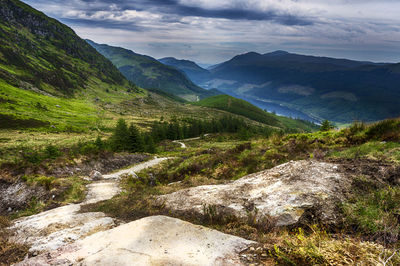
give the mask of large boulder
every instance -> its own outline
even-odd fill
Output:
[[[314,161],[293,161],[276,167],[272,169],[249,175],[228,184],[200,186],[182,190],[170,194],[159,196],[157,200],[159,204],[176,213],[197,215],[201,216],[214,214],[231,215],[241,219],[246,219],[252,214],[260,223],[262,219],[269,219],[279,226],[292,225],[298,223],[301,217],[310,216],[327,223],[335,223],[338,217],[337,202],[344,199],[345,192],[349,189],[351,182],[344,174],[340,173],[336,164]],[[211,214],[206,212],[209,210],[213,210]]]
[[[99,232],[60,249],[51,251],[26,260],[16,265],[139,265],[243,265],[238,254],[243,250],[257,243],[241,238],[225,234],[202,226],[196,225],[177,219],[164,216],[151,216],[122,225],[107,231]]]

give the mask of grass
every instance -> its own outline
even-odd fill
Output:
[[[356,159],[363,158],[375,160],[387,161],[395,163],[400,163],[400,144],[396,142],[390,142],[373,141],[352,147],[346,148],[344,150],[336,151],[330,153],[330,157],[337,158],[341,158]]]
[[[11,216],[12,219],[15,219],[26,216],[30,216],[44,211],[48,209],[72,203],[77,203],[81,202],[85,199],[87,190],[86,186],[89,182],[75,176],[64,178],[57,178],[49,176],[35,175],[31,175],[29,176],[24,176],[23,179],[29,186],[41,186],[45,188],[48,196],[40,199],[35,197],[32,197],[28,205],[25,209],[19,211]]]
[[[8,237],[8,233],[6,229],[10,224],[10,220],[6,217],[0,216],[0,265],[11,265],[14,263],[21,261],[28,253],[28,247],[24,245],[9,242],[7,239]]]
[[[219,96],[214,96],[206,98],[198,102],[192,104],[196,105],[215,108],[227,111],[231,113],[238,114],[261,123],[267,124],[273,126],[278,126],[279,124],[278,120],[274,116],[251,104],[243,100],[235,98],[231,96],[225,95],[217,95]]]
[[[392,255],[394,251],[376,243],[360,240],[356,238],[350,238],[338,235],[333,236],[317,226],[314,225],[309,228],[309,232],[305,232],[300,228],[296,229],[291,232],[281,232],[278,236],[271,234],[266,237],[265,251],[266,257],[272,257],[277,265],[380,265]],[[398,265],[400,262],[400,258],[399,254],[395,254],[388,263],[387,265]]]
[[[378,189],[369,189],[369,191],[363,191],[354,193],[350,198],[349,201],[344,203],[342,207],[345,219],[345,223],[349,230],[353,230],[361,235],[367,236],[372,240],[377,240],[388,245],[399,242],[400,224],[398,218],[400,214],[400,210],[398,206],[400,205],[400,187],[394,187],[386,186]]]

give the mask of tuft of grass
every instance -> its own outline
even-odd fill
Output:
[[[349,230],[357,232],[358,234],[366,236],[372,240],[379,241],[386,244],[395,243],[399,241],[400,225],[399,221],[400,213],[400,187],[392,187],[388,186],[377,190],[373,189],[366,193],[365,191],[359,193],[355,193],[349,201],[344,203],[342,207],[345,219],[345,225]]]
[[[64,187],[64,191],[61,196],[60,200],[62,204],[77,203],[81,202],[85,199],[87,191],[86,184],[87,186],[88,182],[80,178],[76,177],[71,177],[73,178],[65,178],[56,180],[56,185],[54,186],[60,186]]]
[[[338,235],[334,238],[324,230],[321,229],[314,225],[310,227],[310,234],[299,228],[291,232],[281,233],[277,240],[263,245],[266,249],[265,253],[266,257],[272,257],[277,265],[383,265],[383,261],[387,261],[387,265],[399,265],[400,261],[400,257],[398,253],[391,249],[387,249],[380,244],[348,238],[344,238]],[[393,253],[393,257],[389,258]]]
[[[400,163],[400,143],[394,142],[371,141],[363,144],[354,146],[340,150],[331,152],[329,156],[334,158],[338,158],[357,159],[362,158],[383,161],[387,161],[395,163]]]

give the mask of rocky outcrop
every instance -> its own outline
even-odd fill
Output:
[[[158,164],[169,158],[157,158],[114,173],[107,176],[107,180],[101,180],[87,185],[88,191],[85,201],[80,204],[72,204],[54,209],[34,215],[15,220],[9,229],[13,233],[10,239],[11,241],[30,246],[30,252],[39,252],[53,250],[57,249],[97,232],[107,230],[115,226],[114,220],[103,213],[97,212],[81,213],[81,206],[87,204],[92,204],[101,201],[110,199],[121,191],[118,182],[118,178],[130,171],[139,171]]]
[[[233,182],[227,184],[202,186],[182,190],[171,194],[159,196],[157,201],[171,211],[182,214],[209,215],[221,214],[226,215],[233,215],[244,220],[253,214],[258,221],[268,218],[279,226],[283,226],[295,224],[303,217],[310,215],[326,223],[336,223],[338,214],[337,209],[337,202],[343,200],[346,192],[350,187],[351,183],[350,179],[340,172],[336,164],[313,161],[292,161],[269,170],[249,175]],[[213,210],[211,214],[208,210]]]
[[[177,219],[164,216],[151,216],[119,226],[110,230],[94,234],[65,247],[26,260],[18,265],[70,265],[74,264],[85,265],[199,265],[243,265],[238,254],[243,250],[256,243],[255,242],[222,233],[202,226],[196,225]]]

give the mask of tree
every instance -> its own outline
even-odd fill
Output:
[[[101,138],[102,137],[98,136],[95,141],[94,144],[97,148],[99,150],[103,150],[104,148],[104,143]]]
[[[334,128],[334,126],[330,121],[326,120],[324,120],[321,125],[320,127],[320,131],[328,131]]]
[[[128,137],[129,137],[127,124],[126,123],[124,119],[120,118],[118,121],[113,134],[111,138],[111,145],[113,150],[116,151],[121,151],[125,150],[128,143]]]
[[[156,153],[156,146],[154,142],[153,137],[151,135],[147,134],[145,138],[145,144],[146,152],[153,154]]]
[[[126,150],[130,152],[139,152],[144,151],[144,141],[142,136],[140,132],[136,126],[132,123],[129,128],[128,131],[128,140]]]

